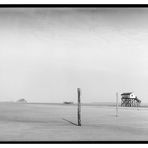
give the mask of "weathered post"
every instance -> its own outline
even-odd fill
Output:
[[[80,88],[77,88],[78,98],[78,126],[81,126],[81,99],[80,101],[81,96],[81,92]]]
[[[118,91],[116,94],[116,117],[118,117]]]

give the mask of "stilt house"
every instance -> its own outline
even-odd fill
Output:
[[[127,92],[129,93],[122,93],[121,96],[121,106],[124,107],[136,107],[140,106],[141,100],[136,97],[138,96],[136,96],[131,92]]]

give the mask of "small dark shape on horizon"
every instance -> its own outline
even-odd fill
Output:
[[[64,104],[75,104],[72,102],[64,102]]]
[[[26,100],[22,98],[23,99],[20,99],[16,102],[21,103],[27,103],[27,101]]]

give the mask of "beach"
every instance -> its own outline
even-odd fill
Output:
[[[148,108],[139,108],[119,107],[118,117],[116,117],[116,111],[115,107],[111,106],[105,106],[83,105],[81,108],[81,118],[82,126],[77,126],[77,105],[52,104],[47,104],[33,103],[35,104],[27,103],[0,103],[0,141],[122,141],[126,141],[137,140],[139,141],[148,140]]]

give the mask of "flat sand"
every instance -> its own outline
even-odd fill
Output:
[[[77,126],[77,107],[74,105],[63,105],[41,104],[32,104],[26,103],[28,104],[10,103],[0,103],[0,141],[107,141],[116,141],[120,140],[125,141],[132,140],[139,141],[148,140],[148,108],[119,108],[119,115],[117,118],[115,115],[115,107],[91,106],[82,106],[82,127]]]

